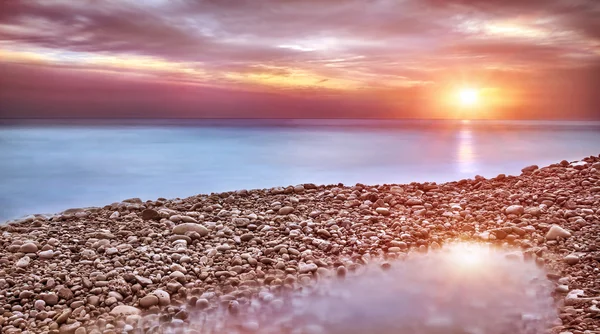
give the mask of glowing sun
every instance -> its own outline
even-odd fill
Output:
[[[475,89],[470,88],[466,88],[459,91],[459,95],[458,95],[461,105],[466,106],[472,106],[476,104],[478,100],[479,96],[478,91]]]

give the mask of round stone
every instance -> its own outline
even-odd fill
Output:
[[[34,243],[30,242],[29,242],[24,244],[20,247],[19,252],[26,253],[34,253],[38,251],[38,248]]]
[[[159,298],[156,296],[152,294],[150,294],[140,299],[139,304],[140,307],[144,308],[148,308],[159,304]]]

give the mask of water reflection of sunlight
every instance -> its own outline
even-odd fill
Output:
[[[463,123],[464,125],[458,134],[459,139],[458,146],[458,154],[457,158],[458,168],[460,173],[472,173],[476,172],[475,158],[475,154],[473,146],[473,141],[471,129],[469,128],[468,123]]]

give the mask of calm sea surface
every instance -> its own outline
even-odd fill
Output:
[[[414,181],[450,181],[479,175],[493,177],[500,173],[518,175],[522,167],[533,164],[545,165],[563,160],[576,160],[587,156],[600,154],[600,122],[481,121],[471,122],[447,121],[323,120],[125,120],[37,121],[0,121],[0,221],[34,213],[54,213],[71,207],[100,206],[131,197],[146,199],[186,197],[194,194],[310,183],[325,184],[365,184],[406,183]]]

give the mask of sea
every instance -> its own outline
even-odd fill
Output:
[[[36,213],[49,214],[77,207],[102,206],[133,197],[149,200],[160,198],[182,198],[194,195],[243,189],[267,188],[305,183],[353,185],[359,183],[371,185],[418,182],[443,182],[480,176],[493,177],[499,174],[518,175],[523,167],[535,164],[542,166],[566,160],[572,161],[600,153],[600,122],[574,121],[508,121],[332,119],[187,119],[117,120],[111,119],[9,120],[0,120],[0,222]]]

